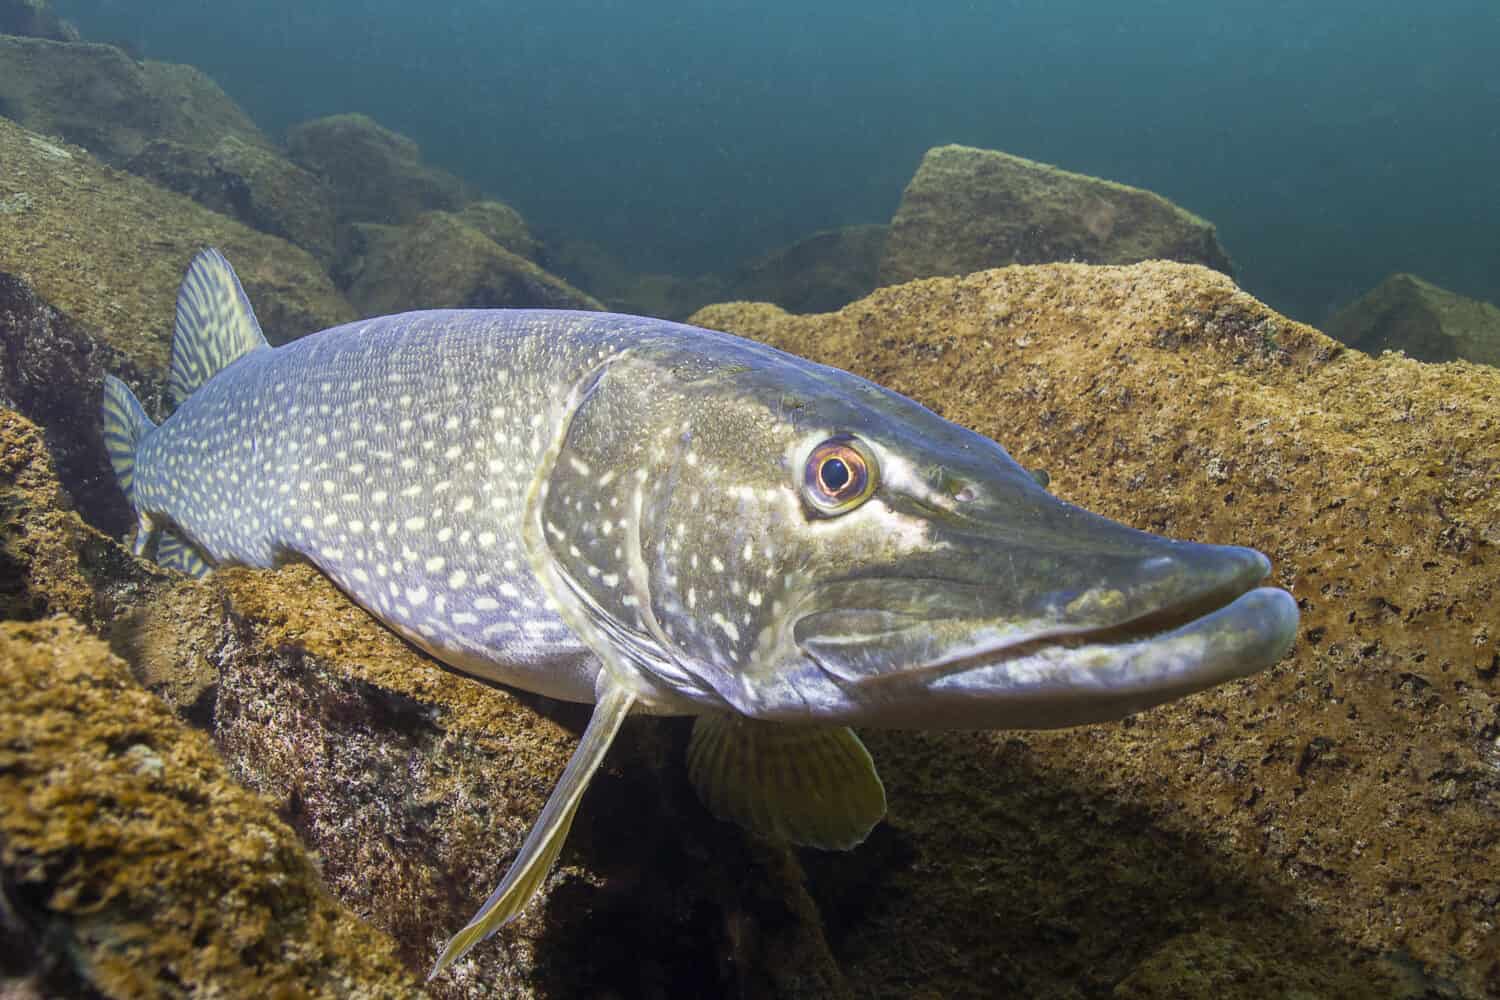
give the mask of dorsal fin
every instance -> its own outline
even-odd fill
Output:
[[[269,346],[255,317],[252,307],[231,266],[216,248],[201,249],[190,263],[179,289],[170,364],[169,390],[173,404],[178,405],[215,374],[245,354]]]

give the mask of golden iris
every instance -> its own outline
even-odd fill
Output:
[[[811,503],[824,514],[841,514],[859,505],[873,493],[877,482],[877,467],[872,453],[853,436],[843,435],[825,440],[811,451],[805,467],[805,491]]]

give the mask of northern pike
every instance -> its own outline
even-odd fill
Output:
[[[176,411],[156,427],[124,384],[108,377],[102,406],[106,444],[118,479],[138,518],[135,551],[196,576],[216,566],[310,561],[381,622],[444,664],[473,675],[595,707],[579,746],[503,881],[437,959],[434,976],[523,910],[555,860],[588,782],[629,712],[696,716],[688,756],[690,779],[710,811],[760,834],[833,850],[854,847],[885,814],[885,794],[868,752],[848,726],[1045,729],[1111,720],[1258,670],[1280,660],[1294,641],[1299,612],[1287,591],[1260,585],[1271,564],[1253,549],[1170,540],[1121,525],[1059,500],[997,444],[867,380],[728,334],[633,315],[549,310],[431,310],[359,320],[271,348],[231,267],[215,249],[196,255],[179,289],[168,385]]]

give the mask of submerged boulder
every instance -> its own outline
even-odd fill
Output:
[[[0,271],[23,277],[45,301],[71,317],[97,341],[124,355],[142,374],[165,372],[172,330],[176,292],[189,258],[204,245],[218,246],[234,264],[268,337],[275,344],[354,318],[354,313],[313,256],[284,240],[257,231],[137,177],[110,169],[82,149],[55,142],[0,118]]]
[[[412,976],[396,959],[394,942],[330,897],[310,856],[264,798],[235,783],[207,736],[191,730],[133,679],[125,663],[73,621],[57,617],[43,622],[0,622],[0,879],[5,898],[4,992],[17,996],[128,996],[261,995],[409,997],[420,995]]]
[[[1460,360],[1500,366],[1500,309],[1489,303],[1457,295],[1410,274],[1399,273],[1389,276],[1376,288],[1338,312],[1328,323],[1328,333],[1348,345],[1372,354],[1395,349],[1421,361],[1438,362]]]
[[[575,309],[601,309],[600,302],[499,244],[458,214],[434,211],[422,215],[407,225],[395,226],[362,223],[351,228],[343,278],[349,298],[364,315],[379,315],[415,309],[462,307],[529,307]]]
[[[339,222],[404,223],[431,209],[455,210],[474,200],[475,193],[467,183],[448,172],[424,163],[416,142],[383,126],[364,114],[339,114],[294,125],[287,137],[291,159],[332,186]]]
[[[531,232],[521,214],[509,205],[493,200],[484,200],[468,204],[457,214],[461,221],[477,230],[506,250],[534,263],[542,264],[542,244]]]
[[[1236,996],[1492,996],[1500,987],[1500,874],[1494,866],[1495,831],[1500,828],[1500,632],[1493,615],[1500,548],[1500,372],[1480,366],[1368,357],[1273,312],[1210,270],[1163,262],[1124,267],[1069,265],[1014,267],[884,289],[831,315],[793,316],[766,304],[710,306],[692,320],[857,371],[1001,442],[1021,464],[1048,470],[1057,495],[1137,527],[1178,537],[1255,546],[1274,559],[1273,583],[1291,589],[1303,612],[1294,655],[1273,669],[1112,724],[1049,732],[865,734],[889,791],[890,823],[853,854],[807,856],[810,883],[855,994],[880,995],[897,982],[939,995],[1197,995],[1147,990],[1196,962],[1224,982],[1250,968],[1264,973]]]
[[[324,182],[271,149],[228,135],[208,150],[167,140],[153,140],[125,164],[130,171],[187,196],[216,212],[236,219],[257,230],[286,239],[308,251],[325,266],[333,262],[336,239],[332,192]]]
[[[111,165],[122,165],[152,141],[165,140],[201,149],[210,149],[227,135],[264,148],[271,144],[247,116],[208,76],[190,66],[146,60],[138,63],[115,46],[0,36],[0,114],[32,131],[58,137],[81,146]]]
[[[879,284],[888,285],[925,277],[960,275],[1004,265],[1072,261],[1103,264],[1126,264],[1155,258],[1201,264],[1229,274],[1233,269],[1212,225],[1152,192],[1061,169],[997,151],[950,145],[929,149],[907,187],[891,224],[879,271]]]
[[[888,229],[886,225],[861,225],[844,227],[818,233],[766,255],[744,267],[732,282],[731,293],[735,298],[771,302],[792,312],[804,313],[833,311],[867,294],[876,287]]]
[[[77,29],[71,22],[56,15],[49,0],[0,0],[0,35],[27,36],[59,41],[78,41],[80,36]]]

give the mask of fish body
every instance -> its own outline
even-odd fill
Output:
[[[689,753],[689,776],[711,810],[761,833],[828,848],[856,845],[885,812],[884,789],[850,724],[936,728],[1045,728],[1111,719],[1270,665],[1290,648],[1298,612],[1285,591],[1258,586],[1270,563],[1251,549],[1173,541],[1123,527],[1054,498],[998,445],[866,380],[730,335],[636,316],[535,310],[442,310],[387,316],[333,328],[275,349],[266,344],[231,268],[214,250],[194,259],[179,297],[171,382],[178,409],[156,428],[120,382],[106,384],[105,435],[122,486],[141,519],[137,548],[186,571],[307,559],[389,627],[456,669],[597,708],[577,752],[502,884],[440,957],[435,974],[520,911],[556,857],[582,793],[624,717],[633,711],[698,716]]]

